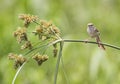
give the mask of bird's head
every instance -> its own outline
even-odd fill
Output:
[[[88,23],[87,26],[94,26],[93,23]]]

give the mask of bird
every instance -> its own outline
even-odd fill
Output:
[[[98,47],[103,48],[101,49],[105,50],[105,48],[103,44],[101,44],[100,36],[100,32],[98,30],[94,25],[93,23],[88,23],[87,26],[87,31],[91,38],[95,38],[97,43],[98,43]]]

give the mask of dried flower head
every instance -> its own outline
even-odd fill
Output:
[[[36,16],[35,16],[28,14],[20,14],[18,18],[22,20],[24,20],[24,26],[27,27],[28,27],[30,23],[35,21],[39,18]]]
[[[53,56],[56,57],[58,52],[57,45],[58,44],[53,44]]]
[[[23,63],[27,61],[26,58],[25,59],[22,55],[18,55],[18,56],[15,60],[14,66],[15,68],[16,69],[22,65]]]
[[[16,69],[23,64],[26,60],[26,58],[24,58],[21,54],[19,55],[12,53],[11,52],[8,56],[10,60],[14,60],[15,61],[14,64],[14,68]]]
[[[36,26],[36,27],[35,31],[31,32],[34,33],[35,35],[39,35],[43,33],[43,28],[40,26]]]
[[[8,56],[9,59],[12,60],[16,59],[17,58],[17,54],[11,53],[9,53]]]
[[[21,47],[21,49],[27,49],[25,48],[32,49],[25,54],[29,54],[29,52],[32,52],[32,54],[35,54],[32,58],[39,64],[37,65],[40,65],[47,60],[48,60],[48,56],[46,55],[42,55],[38,53],[36,54],[35,55],[36,51],[40,50],[38,49],[42,47],[38,47],[36,46],[43,45],[45,41],[45,45],[47,42],[47,44],[52,42],[58,39],[60,39],[60,32],[58,28],[59,27],[56,27],[50,20],[49,22],[44,20],[40,20],[40,22],[36,22],[39,20],[37,20],[38,18],[39,17],[28,14],[21,14],[20,16],[19,14],[19,19],[23,20],[24,22],[24,27],[18,27],[18,28],[14,33],[14,38],[15,36],[18,42],[19,43],[24,44]],[[27,27],[28,27],[30,23],[32,23],[33,22],[37,24],[37,25],[34,31],[32,32],[37,36],[38,36],[39,39],[43,41],[38,42],[40,43],[38,45],[38,43],[36,44],[35,42],[35,47],[31,45],[32,41],[29,39],[28,39],[27,35],[29,35]],[[9,59],[14,60],[14,65],[15,69],[16,69],[21,66],[25,61],[26,63],[26,58],[21,55],[18,55],[16,54],[11,53],[8,55]],[[54,46],[53,51],[54,57],[56,57],[58,52],[57,45],[58,44],[53,44],[53,48]]]
[[[59,49],[55,48],[53,50],[53,56],[56,57],[58,52],[58,50]]]
[[[35,31],[32,32],[36,35],[38,35],[39,39],[42,40],[53,39],[57,39],[58,36],[59,38],[60,33],[59,29],[54,25],[50,22],[44,21],[46,20],[41,20],[40,23],[40,25],[36,27]]]
[[[52,22],[50,21],[48,22],[44,20],[41,20],[40,23],[43,28],[47,28],[51,26],[52,24]]]
[[[33,30],[33,32],[36,36],[37,34],[40,40],[44,40],[48,39],[48,31],[46,30],[47,29],[40,26],[37,26],[34,32]]]
[[[16,37],[19,44],[20,43],[23,41],[28,41],[26,30],[25,28],[18,27],[18,28],[14,33],[14,37]]]
[[[27,42],[23,45],[21,47],[22,50],[27,48],[32,49],[32,45],[30,41],[25,41]]]
[[[55,33],[55,34],[60,35],[60,32],[58,28],[54,25],[53,24],[52,28]]]
[[[38,53],[31,58],[35,59],[37,61],[38,65],[40,65],[47,60],[48,60],[48,56],[46,55],[41,55]]]

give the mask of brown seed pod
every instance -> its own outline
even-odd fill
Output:
[[[14,37],[16,37],[19,44],[20,43],[23,41],[28,41],[26,30],[25,28],[18,27],[18,28],[14,33]]]
[[[30,41],[28,41],[23,45],[21,47],[22,50],[27,48],[32,49],[32,45]]]
[[[38,65],[40,65],[47,60],[48,60],[48,56],[46,55],[41,55],[38,53],[31,58],[35,59],[37,61]]]

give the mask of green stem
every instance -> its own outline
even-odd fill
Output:
[[[62,57],[62,52],[64,41],[61,41],[60,44],[60,49],[57,61],[56,66],[54,79],[54,84],[58,83],[57,82],[57,78],[59,67],[60,61],[61,55]]]
[[[17,77],[19,73],[25,64],[27,62],[24,62],[20,68],[19,68],[14,77],[12,81],[12,84],[14,84]]]
[[[96,42],[91,41],[79,40],[73,40],[67,39],[63,39],[65,43],[66,42],[77,42],[88,43],[95,44],[99,44]],[[117,47],[117,46],[106,43],[99,43],[101,44],[105,46],[110,47],[115,49],[120,50],[120,47]]]

